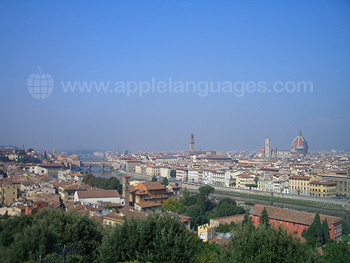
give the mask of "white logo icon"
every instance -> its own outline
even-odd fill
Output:
[[[51,93],[52,93],[54,85],[54,82],[50,74],[41,74],[41,70],[38,66],[40,74],[31,74],[27,80],[27,84],[28,90],[32,97],[36,99],[44,99],[48,98]]]

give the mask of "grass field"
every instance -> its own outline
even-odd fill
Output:
[[[350,242],[350,236],[348,235],[342,235],[342,241],[346,242]]]

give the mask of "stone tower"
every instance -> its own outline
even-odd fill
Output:
[[[129,194],[130,178],[130,176],[124,175],[122,178],[122,185],[123,195],[125,199],[125,207],[129,206],[130,205]]]
[[[189,141],[190,147],[190,152],[193,152],[194,150],[194,135],[195,134],[191,133]]]
[[[264,151],[264,157],[267,158],[271,158],[271,139],[269,138],[265,138]]]

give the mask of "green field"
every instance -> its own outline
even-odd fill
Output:
[[[342,235],[342,241],[346,242],[350,242],[350,236],[348,235]]]

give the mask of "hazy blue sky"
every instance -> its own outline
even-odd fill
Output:
[[[65,1],[0,1],[0,86],[1,111],[0,118],[0,145],[9,144],[44,149],[101,149],[141,151],[174,150],[187,150],[190,132],[195,134],[195,148],[223,150],[256,149],[262,145],[265,137],[270,136],[273,145],[281,149],[288,149],[298,130],[302,130],[311,150],[326,149],[350,149],[350,1],[297,1],[104,1]],[[111,88],[118,81],[150,81],[153,77],[158,81],[171,79],[178,81],[224,81],[265,82],[269,91],[275,81],[313,81],[313,92],[255,92],[243,94],[209,92],[206,97],[191,91],[187,93],[148,93],[143,95],[109,92],[64,92],[62,84],[71,81],[95,81],[110,82]],[[27,80],[31,74],[39,74],[38,65],[42,74],[50,74],[54,81],[53,93],[46,99],[34,99],[28,91]]]

